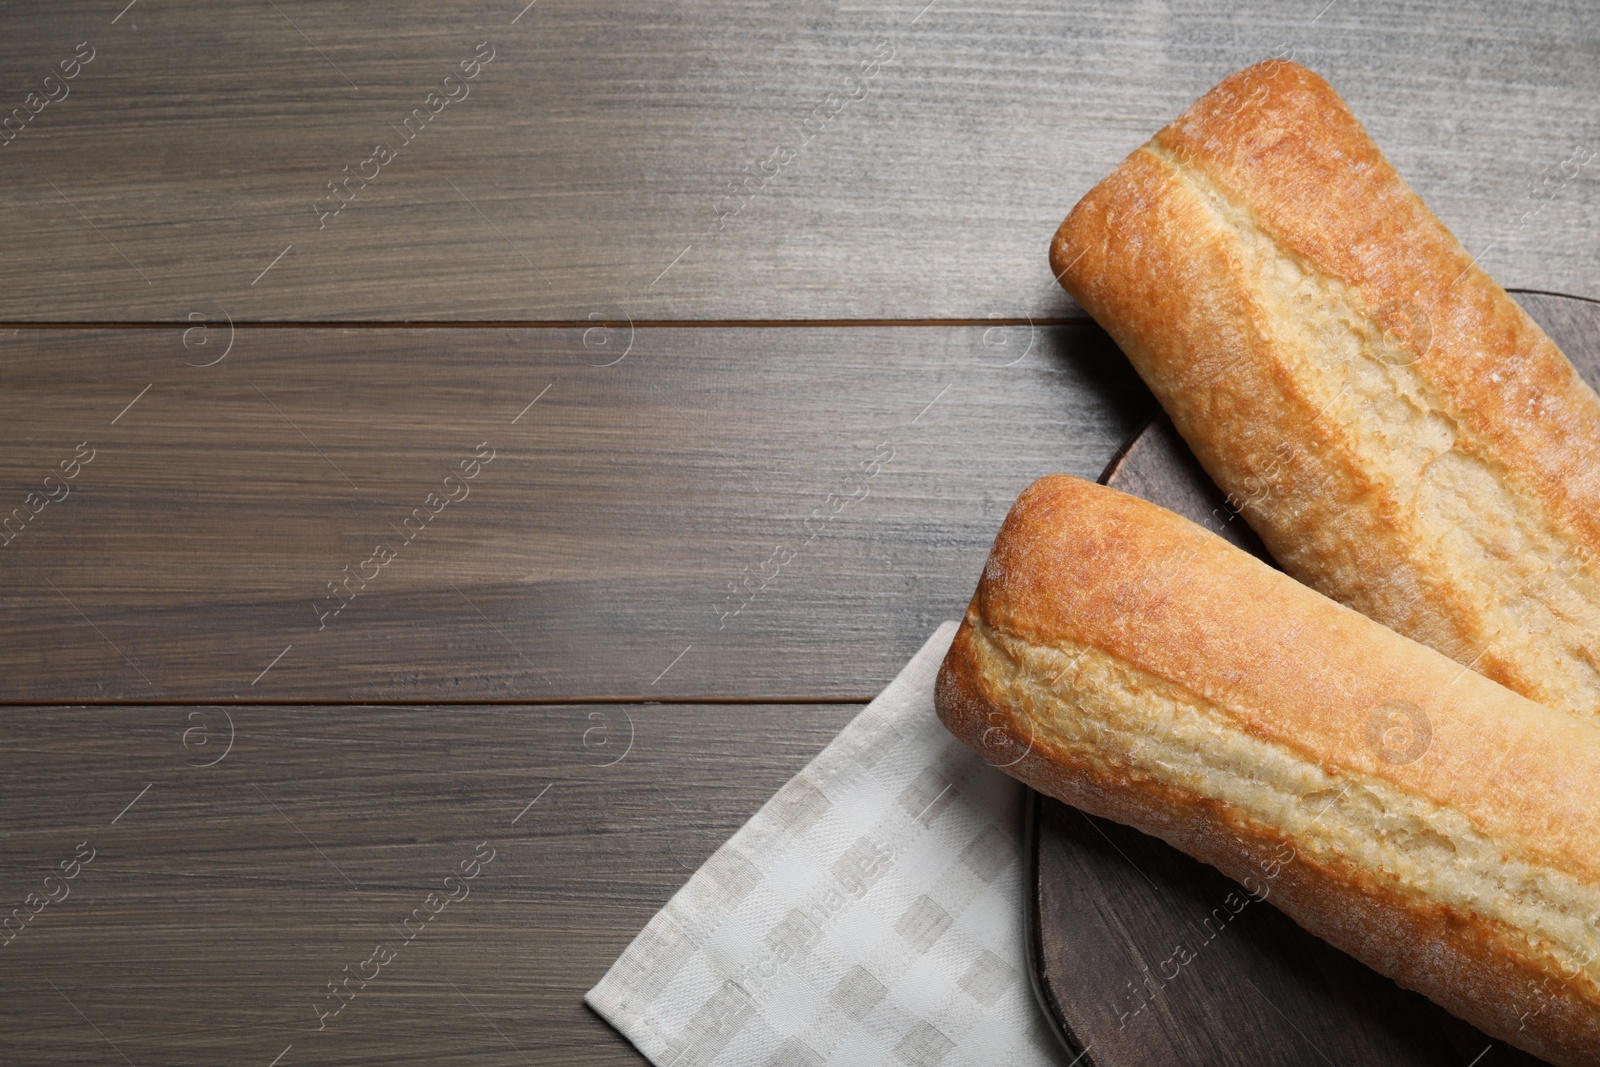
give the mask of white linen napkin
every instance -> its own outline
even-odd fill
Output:
[[[657,1065],[797,1067],[826,1064],[902,1064],[912,1067],[1007,1064],[1040,1065],[1067,1063],[1033,999],[1026,968],[1019,838],[1021,787],[952,737],[937,720],[932,703],[936,673],[957,629],[952,621],[941,626],[891,684],[691,877],[588,994],[585,1001]]]

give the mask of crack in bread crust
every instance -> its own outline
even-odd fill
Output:
[[[1436,599],[1479,604],[1480,615],[1451,654],[1459,660],[1493,658],[1497,680],[1516,679],[1517,688],[1542,701],[1600,714],[1600,668],[1595,635],[1600,634],[1600,580],[1581,564],[1587,550],[1575,531],[1553,520],[1538,497],[1465,420],[1458,406],[1424,374],[1424,355],[1385,327],[1356,290],[1297,255],[1264,229],[1245,204],[1232,199],[1202,171],[1154,141],[1140,149],[1161,161],[1210,216],[1209,238],[1233,249],[1241,283],[1254,300],[1262,351],[1285,372],[1277,377],[1287,400],[1297,403],[1357,466],[1378,484],[1391,525],[1401,529],[1410,567],[1423,574],[1449,577],[1426,595]],[[1277,463],[1268,493],[1255,492],[1241,501],[1246,518],[1273,531],[1295,524],[1296,489],[1281,478],[1287,467]],[[1357,583],[1346,583],[1337,598],[1377,620],[1394,625],[1404,614]],[[1317,560],[1290,548],[1283,555],[1299,569],[1317,573]]]
[[[1326,869],[1351,864],[1384,883],[1388,892],[1413,907],[1438,907],[1481,916],[1505,930],[1520,930],[1519,956],[1540,968],[1555,966],[1581,979],[1581,992],[1600,1006],[1600,889],[1531,857],[1513,853],[1478,830],[1465,815],[1378,777],[1333,772],[1287,746],[1247,734],[1226,708],[1207,702],[1178,685],[1134,668],[1091,646],[1066,641],[1038,644],[971,618],[977,669],[990,684],[992,699],[1029,723],[1028,736],[1046,738],[1058,756],[1103,779],[1141,779],[1223,808],[1232,820],[1271,827],[1303,857]]]
[[[1395,172],[1336,93],[1315,73],[1275,60],[1228,77],[1080,200],[1055,236],[1050,256],[1060,282],[1124,349],[1211,476],[1239,505],[1277,560],[1296,578],[1529,697],[1586,719],[1600,719],[1600,401],[1538,326],[1492,281]]]
[[[1270,885],[1273,902],[1304,927],[1494,1035],[1563,1066],[1600,1061],[1600,727],[1534,703],[1335,603],[1168,510],[1105,487],[1058,475],[1030,485],[1009,512],[939,676],[935,704],[942,722],[993,764],[1052,796],[1160,837],[1237,880],[1257,877],[1285,846],[1293,858]],[[1422,744],[1373,732],[1385,708],[1411,708]]]

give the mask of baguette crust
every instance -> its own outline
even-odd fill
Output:
[[[1535,700],[1580,716],[1600,719],[1600,404],[1547,335],[1484,272],[1395,172],[1335,92],[1315,74],[1291,62],[1269,61],[1225,79],[1085,196],[1056,233],[1050,256],[1059,280],[1126,352],[1205,467],[1288,572],[1309,585]]]
[[[1169,511],[1110,489],[1063,476],[1043,479],[1023,493],[1005,523],[938,680],[937,713],[956,736],[1034,787],[1084,809],[1155,834],[1270,898],[1305,928],[1499,1038],[1560,1065],[1600,1064],[1600,729],[1528,700],[1322,596]]]

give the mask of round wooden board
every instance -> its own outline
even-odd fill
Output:
[[[1030,968],[1040,1002],[1069,1051],[1073,1067],[1298,1067],[1353,1064],[1413,1067],[1527,1067],[1540,1062],[1462,1022],[1302,930],[1270,904],[1254,901],[1234,882],[1152,837],[1035,794],[1026,835]],[[1270,562],[1254,533],[1231,510],[1164,415],[1136,435],[1108,467],[1101,482],[1168,507]],[[1514,293],[1591,384],[1600,383],[1600,303],[1546,294]]]

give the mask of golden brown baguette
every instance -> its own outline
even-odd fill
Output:
[[[1225,79],[1085,196],[1060,227],[1050,253],[1059,280],[1126,352],[1204,466],[1288,572],[1311,586],[1535,700],[1591,719],[1600,716],[1600,403],[1549,338],[1483,271],[1391,167],[1336,93],[1316,75],[1291,62],[1269,61]]]
[[[1265,895],[1302,926],[1486,1031],[1559,1065],[1600,1064],[1600,728],[1537,704],[1317,593],[1170,511],[1102,486],[1059,475],[1034,483],[1011,509],[938,679],[937,712],[953,734],[1043,793],[1158,836]]]

